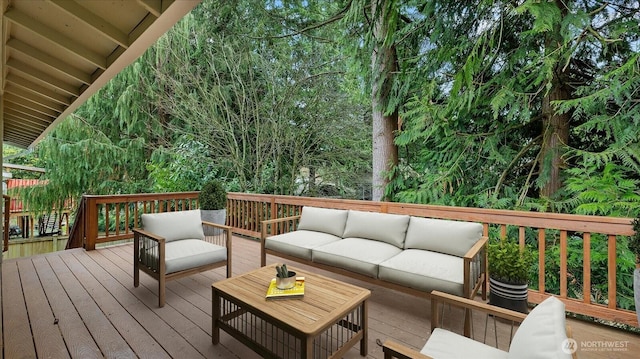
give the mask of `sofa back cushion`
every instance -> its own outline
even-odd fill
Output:
[[[405,215],[399,215],[383,213],[356,211],[349,209],[346,225],[344,232],[344,238],[352,237],[368,239],[380,241],[388,243],[402,249],[404,244],[407,228],[409,221],[409,216]]]
[[[460,257],[464,256],[468,251],[482,236],[483,226],[478,223],[415,217],[411,217],[407,231],[405,245],[405,249],[420,249],[434,251]]]
[[[196,210],[180,211],[173,212],[155,213],[141,214],[142,225],[144,230],[155,234],[165,238],[166,242],[185,239],[205,239],[201,218],[200,209]]]
[[[348,212],[345,210],[332,209],[304,206],[302,212],[297,229],[328,233],[342,238],[345,227]]]
[[[565,305],[558,299],[552,296],[546,299],[532,310],[521,324],[512,340],[509,351],[508,358],[526,359],[543,358],[571,358],[571,348],[565,345],[568,338],[566,333],[565,316]]]

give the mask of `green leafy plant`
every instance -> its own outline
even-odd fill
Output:
[[[528,282],[529,274],[534,258],[534,252],[528,247],[521,248],[517,242],[509,241],[504,237],[497,242],[488,244],[488,268],[491,277],[497,280],[508,283],[517,284],[523,284]]]
[[[633,235],[629,237],[629,248],[635,255],[635,260],[637,265],[640,265],[640,217],[636,217],[632,222],[634,233]]]
[[[198,197],[201,210],[218,210],[226,208],[227,195],[226,191],[221,184],[217,181],[208,181],[203,187]]]
[[[290,272],[287,268],[286,264],[282,264],[282,266],[276,266],[277,276],[277,277],[282,278],[287,278],[293,275],[294,272]]]

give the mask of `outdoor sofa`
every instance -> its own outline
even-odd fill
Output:
[[[266,255],[270,254],[412,294],[428,297],[431,291],[436,290],[471,299],[482,289],[483,299],[486,299],[487,285],[486,237],[482,236],[483,228],[479,223],[465,222],[383,213],[321,208],[304,206],[300,215],[263,221],[261,231],[261,266],[266,265]]]

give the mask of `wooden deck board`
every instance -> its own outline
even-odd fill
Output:
[[[225,267],[167,282],[166,307],[157,308],[157,282],[142,272],[138,289],[133,286],[132,258],[133,250],[130,244],[89,251],[78,249],[19,259],[6,260],[2,266],[3,313],[2,328],[3,353],[5,358],[101,358],[206,358],[260,358],[241,343],[223,332],[218,346],[211,345],[211,283],[226,277]],[[422,348],[430,333],[430,304],[427,299],[419,298],[291,262],[292,266],[310,270],[370,289],[372,293],[369,303],[369,358],[384,358],[378,343],[393,339],[415,349]],[[620,351],[584,347],[578,354],[580,358],[634,358],[640,350],[640,337],[623,331],[570,319],[578,345],[599,345],[592,342],[626,343]],[[233,274],[237,275],[259,267],[259,245],[254,241],[236,237],[233,244]],[[446,327],[462,331],[462,313],[454,308],[445,308]],[[508,348],[509,325],[498,323],[499,348]],[[483,335],[484,317],[474,317],[475,335]],[[344,357],[349,359],[360,358],[358,351],[352,348]],[[491,321],[487,337],[490,344],[496,341]],[[267,256],[268,263],[282,262],[282,258]]]
[[[71,358],[98,358],[102,357],[100,350],[73,304],[67,295],[63,287],[46,257],[36,257],[33,261],[44,290],[51,299],[49,302],[53,315],[57,320],[59,329],[65,342]],[[65,318],[61,322],[59,318]]]
[[[3,312],[3,331],[4,357],[9,358],[32,358],[36,357],[35,347],[32,339],[29,319],[19,274],[17,261],[11,263],[3,264],[2,296]]]

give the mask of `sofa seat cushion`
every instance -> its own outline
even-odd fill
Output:
[[[509,358],[526,359],[561,359],[567,359],[571,358],[571,354],[565,348],[564,344],[567,339],[565,317],[565,307],[564,303],[555,297],[551,296],[543,301],[530,312],[522,323],[514,336],[509,349]]]
[[[313,249],[312,258],[314,262],[325,264],[359,273],[370,277],[377,278],[378,274],[378,265],[388,259],[403,251],[394,245],[383,242],[360,238],[346,238]]]
[[[505,359],[508,357],[508,353],[493,347],[441,328],[436,328],[430,336],[427,342],[420,352],[433,358],[442,359],[477,358]]]
[[[298,231],[290,232],[265,238],[265,248],[289,255],[308,260],[312,260],[312,249],[326,244],[341,240],[341,238],[331,234],[320,232],[304,230],[296,230]]]
[[[348,211],[344,210],[332,209],[304,206],[302,211],[298,225],[298,230],[304,230],[328,233],[342,238],[348,214]]]
[[[420,290],[429,292],[436,290],[460,296],[463,296],[463,259],[459,257],[429,251],[414,249],[408,249],[381,263],[379,269],[379,279],[399,284]]]
[[[220,262],[227,260],[227,251],[226,247],[221,246],[197,239],[185,239],[165,243],[165,256],[166,274]]]
[[[157,213],[147,213],[141,215],[142,226],[145,231],[164,237],[167,242],[186,239],[205,239],[200,210],[189,210],[185,211],[181,211]]]
[[[362,238],[380,241],[390,244],[402,249],[404,246],[405,237],[410,217],[406,215],[401,215],[349,210],[343,237],[347,238],[351,237],[356,238]]]

